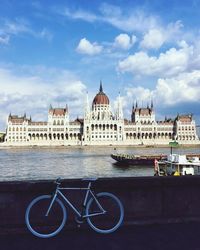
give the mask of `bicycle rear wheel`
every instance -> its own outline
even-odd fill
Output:
[[[25,221],[28,228],[31,232],[33,234],[38,237],[45,238],[49,238],[54,236],[59,233],[66,223],[67,215],[65,207],[61,201],[57,198],[55,200],[47,217],[46,215],[47,211],[52,200],[52,196],[48,195],[43,195],[36,198],[31,202],[27,208],[25,216]]]
[[[91,228],[97,232],[108,234],[106,233],[111,233],[118,229],[121,224],[122,224],[124,216],[124,210],[121,201],[114,195],[110,193],[104,192],[102,193],[98,193],[96,196],[98,201],[102,207],[106,212],[104,214],[91,216],[91,215],[96,213],[101,212],[99,207],[97,203],[94,198],[91,198],[87,204],[86,209],[86,215],[87,221]]]

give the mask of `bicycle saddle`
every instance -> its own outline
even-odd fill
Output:
[[[82,181],[95,181],[99,178],[93,177],[94,178],[91,177],[87,178],[83,178]]]

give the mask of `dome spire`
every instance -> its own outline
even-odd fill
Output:
[[[100,79],[100,85],[99,92],[103,92],[102,81]]]

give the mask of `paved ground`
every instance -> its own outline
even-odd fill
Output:
[[[83,250],[116,250],[120,249],[127,250],[177,250],[200,250],[200,223],[185,223],[183,224],[174,224],[139,226],[135,226],[128,228],[121,228],[115,233],[108,235],[102,235],[94,232],[90,229],[84,230],[81,228],[70,232],[64,231],[55,237],[50,239],[40,239],[35,237],[28,233],[26,234],[0,236],[0,250],[69,250],[67,249],[74,250],[78,249]]]

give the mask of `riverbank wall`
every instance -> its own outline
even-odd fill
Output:
[[[118,178],[106,178],[98,179],[93,185],[96,192],[100,192],[105,191],[113,193],[119,197],[124,207],[125,216],[123,226],[126,227],[134,225],[161,223],[168,223],[194,221],[200,221],[200,176],[185,176],[177,177],[173,176],[171,177],[140,177]],[[0,182],[0,234],[20,233],[24,233],[28,232],[25,223],[25,214],[26,208],[32,199],[43,194],[50,194],[53,192],[55,185],[52,180],[44,181],[39,181]],[[67,191],[67,197],[79,208],[79,204],[83,199],[83,193],[79,191]],[[63,180],[63,186],[72,187],[83,187],[87,185],[87,182],[76,179]],[[73,230],[77,228],[77,224],[74,219],[74,215],[70,209],[68,209],[68,219],[67,226],[65,226],[64,230]],[[84,225],[82,226],[89,230],[89,226]]]

